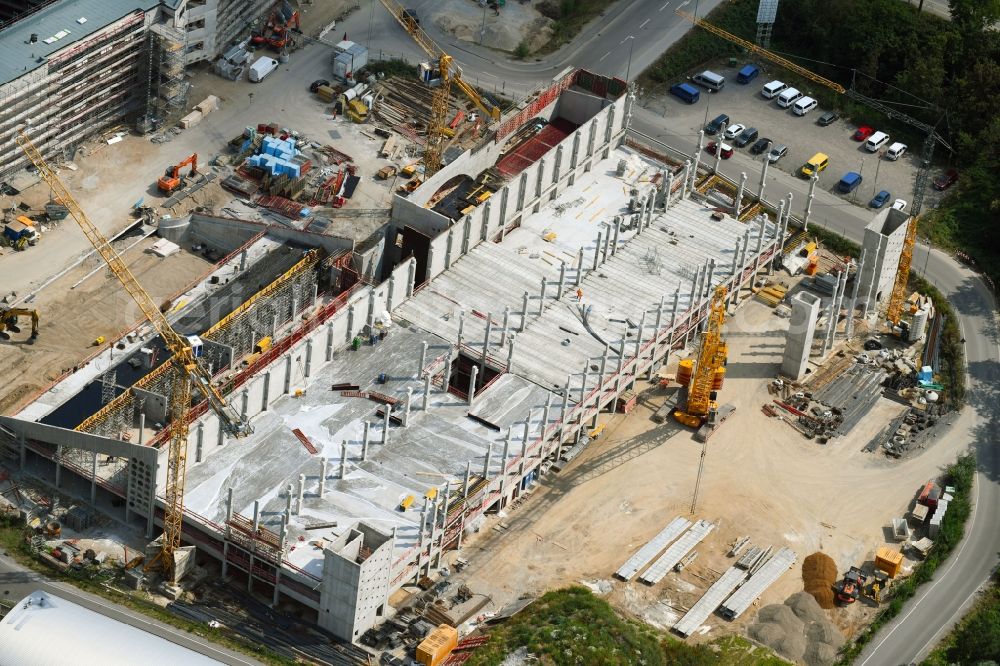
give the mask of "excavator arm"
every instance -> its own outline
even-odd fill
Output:
[[[0,310],[0,338],[9,339],[10,336],[5,331],[20,332],[17,323],[19,316],[25,316],[30,317],[32,325],[30,339],[33,340],[38,337],[39,323],[39,315],[37,310],[22,308],[9,308]]]

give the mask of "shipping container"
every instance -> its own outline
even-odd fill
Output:
[[[416,649],[416,661],[423,666],[438,666],[446,660],[458,643],[458,633],[456,628],[446,624],[441,624],[435,630],[420,643]]]
[[[902,566],[903,556],[901,552],[886,546],[882,546],[877,549],[875,559],[875,568],[883,571],[891,577],[895,577],[899,572]]]
[[[335,52],[333,59],[333,75],[341,80],[356,79],[356,73],[368,64],[368,49],[352,41],[342,41],[334,46]]]

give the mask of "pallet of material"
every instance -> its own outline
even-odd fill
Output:
[[[796,562],[795,552],[787,548],[782,548],[762,566],[731,596],[721,605],[720,612],[728,620],[735,620],[772,584]]]
[[[648,565],[669,543],[675,539],[691,525],[690,521],[682,517],[677,517],[643,546],[618,569],[615,575],[622,580],[627,581],[634,577],[637,573]]]

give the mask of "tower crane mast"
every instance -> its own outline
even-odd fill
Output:
[[[146,292],[109,241],[91,221],[25,132],[20,129],[15,140],[82,230],[89,241],[163,340],[172,357],[172,363],[177,371],[171,386],[169,399],[170,411],[168,465],[165,493],[164,526],[161,549],[155,560],[172,583],[175,579],[174,554],[181,542],[188,428],[188,416],[194,389],[202,395],[219,418],[224,429],[232,436],[241,437],[253,432],[245,418],[230,405],[212,383],[211,373],[197,360],[187,339],[175,331],[150,295]]]

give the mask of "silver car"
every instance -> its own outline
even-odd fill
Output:
[[[785,144],[774,145],[767,155],[767,158],[770,163],[775,163],[787,154],[788,148]]]

